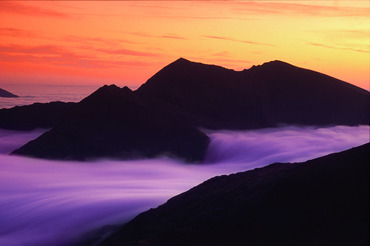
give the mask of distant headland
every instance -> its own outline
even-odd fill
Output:
[[[0,88],[0,97],[11,97],[9,98],[14,97],[18,97],[18,96],[12,93],[11,93],[8,91]]]

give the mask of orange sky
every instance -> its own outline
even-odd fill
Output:
[[[115,83],[120,86],[128,85],[134,88],[143,83],[156,72],[169,63],[180,57],[199,62],[216,64],[229,68],[240,70],[272,60],[282,60],[292,64],[321,72],[357,85],[369,90],[370,44],[370,4],[368,0],[360,1],[338,1],[245,1],[241,2],[227,1],[141,1],[137,2],[131,1],[0,1],[0,84],[19,83],[38,83],[89,84],[98,85]]]

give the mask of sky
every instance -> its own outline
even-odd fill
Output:
[[[370,89],[370,4],[369,0],[355,1],[278,1],[273,1],[69,1],[0,1],[0,84],[58,84],[99,85],[115,83],[120,86],[127,85],[135,89],[162,68],[180,57],[199,62],[218,65],[237,70],[241,70],[273,60],[280,60],[302,67],[324,73],[366,89]]]

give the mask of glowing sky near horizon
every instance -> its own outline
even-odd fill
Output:
[[[143,83],[163,67],[180,57],[199,62],[215,64],[238,70],[278,59],[295,65],[324,73],[369,90],[370,44],[370,1],[335,1],[257,1],[253,2],[217,1],[52,1],[0,1],[0,85],[12,83],[32,83],[87,84],[98,85],[115,83],[120,86],[126,85],[136,87]]]

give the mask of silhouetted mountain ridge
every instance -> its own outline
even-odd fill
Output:
[[[310,70],[299,68],[281,61],[274,61],[239,72],[212,65],[191,62],[184,59],[180,59],[167,66],[152,77],[137,90],[138,95],[144,100],[184,119],[194,126],[218,129],[242,129],[268,127],[272,127],[282,124],[311,125],[334,125],[339,124],[352,125],[369,123],[368,103],[369,99],[369,92],[365,90],[328,76]]]
[[[153,157],[164,154],[181,158],[188,161],[194,161],[203,159],[208,143],[208,137],[198,130],[170,116],[152,108],[135,95],[128,87],[120,88],[114,85],[102,87],[72,107],[51,130],[13,152],[13,154],[25,155],[53,159],[73,159],[82,160],[106,157],[122,159]]]
[[[86,98],[89,98],[95,96],[117,96],[128,97],[131,95],[132,95],[133,91],[126,86],[125,86],[121,88],[115,85],[116,84],[113,84],[109,85],[105,85],[101,87],[94,92],[89,96]]]
[[[142,156],[151,157],[163,154],[178,156],[190,161],[203,160],[209,139],[197,128],[222,129],[251,129],[278,126],[282,124],[326,126],[331,125],[350,125],[369,124],[369,92],[331,77],[279,61],[274,61],[239,72],[218,66],[192,62],[181,58],[159,71],[134,92],[127,87],[120,88],[114,85],[105,85],[69,109],[52,130],[12,153],[46,158],[75,159],[98,158],[102,157],[131,158]]]

